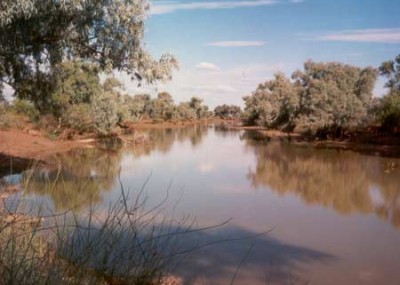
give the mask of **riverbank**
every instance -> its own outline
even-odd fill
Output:
[[[77,147],[79,147],[93,141],[90,139],[85,139],[67,140],[57,139],[53,140],[47,137],[42,132],[30,130],[25,132],[18,129],[11,129],[9,130],[0,130],[0,152],[4,155],[34,160],[40,160],[55,153],[65,152]]]
[[[256,126],[242,126],[239,121],[234,120],[213,119],[204,120],[182,121],[155,122],[150,120],[133,123],[128,124],[125,130],[121,130],[120,138],[124,142],[135,143],[135,139],[142,143],[149,140],[141,132],[147,129],[183,128],[200,124],[207,124],[220,125],[231,130],[243,130],[253,134],[253,139],[270,141],[275,140],[287,142],[301,146],[320,148],[327,148],[356,151],[366,153],[372,155],[379,155],[395,157],[400,157],[400,136],[368,133],[358,133],[341,140],[320,140],[314,137],[304,135],[297,133],[288,133]],[[53,139],[46,135],[46,133],[31,129],[23,129],[12,128],[7,130],[0,130],[0,166],[1,170],[6,170],[10,165],[10,159],[13,160],[14,169],[22,168],[23,169],[33,161],[42,161],[54,154],[58,153],[67,152],[75,148],[84,147],[93,147],[97,141],[93,135],[75,137],[71,140],[63,139],[59,138]]]
[[[12,128],[4,130],[0,130],[0,155],[10,157],[17,159],[34,160],[42,160],[56,153],[66,152],[78,147],[85,147],[93,145],[98,141],[94,135],[80,136],[76,136],[71,139],[55,138],[53,139],[48,136],[45,131],[41,131],[28,127],[24,129]],[[117,134],[123,139],[128,140],[129,137],[133,135],[141,142],[146,139],[139,133],[135,131],[138,130],[168,128],[181,128],[191,126],[198,124],[205,124],[211,122],[210,120],[177,121],[157,122],[150,120],[147,120],[136,123],[131,123],[127,125],[125,130],[121,130],[120,134]],[[0,165],[2,165],[5,160],[0,158]],[[129,141],[134,142],[131,137]]]
[[[392,157],[400,157],[400,135],[383,134],[379,134],[364,132],[355,133],[350,136],[340,139],[319,139],[316,137],[306,135],[298,133],[289,133],[276,130],[269,130],[263,127],[251,126],[234,126],[230,129],[243,130],[253,133],[254,139],[258,140],[275,141],[280,141],[289,143],[300,146],[311,147],[319,149],[333,149],[354,151],[371,155],[376,155]]]

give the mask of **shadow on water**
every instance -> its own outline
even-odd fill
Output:
[[[149,232],[141,231],[141,237],[125,235],[123,228],[121,233],[116,233],[115,228],[109,232],[105,232],[104,227],[91,229],[91,240],[81,239],[82,235],[75,235],[76,240],[71,240],[62,254],[70,260],[80,260],[79,252],[93,252],[86,260],[90,267],[98,270],[107,271],[107,267],[115,267],[113,260],[118,260],[118,268],[111,270],[116,274],[128,266],[132,266],[132,255],[138,264],[144,264],[148,260],[154,260],[160,264],[165,263],[169,272],[182,278],[183,284],[200,284],[197,282],[208,282],[202,284],[229,284],[230,279],[234,278],[234,284],[244,284],[241,280],[241,270],[247,274],[251,274],[251,284],[306,284],[305,274],[300,265],[311,263],[317,263],[330,264],[338,260],[336,256],[316,250],[282,242],[268,234],[262,235],[237,226],[226,225],[212,229],[195,229],[163,224],[149,227],[151,231],[152,241],[147,240]],[[110,240],[114,241],[113,253],[106,253]],[[138,239],[146,252],[141,254],[136,244]],[[111,263],[106,265],[104,261],[107,254],[113,254],[108,259]],[[93,244],[97,244],[96,250],[88,250]],[[71,251],[71,245],[80,247]],[[70,252],[77,254],[79,256],[69,256]]]
[[[238,269],[237,284],[241,284],[240,279],[241,271],[252,274],[251,278],[255,284],[285,284],[289,280],[308,281],[304,280],[304,273],[298,265],[316,262],[321,263],[331,263],[338,259],[333,255],[308,248],[282,242],[270,234],[260,235],[240,227],[234,226],[229,226],[210,231],[202,231],[195,234],[185,236],[182,242],[185,247],[189,248],[195,244],[213,244],[192,252],[194,258],[180,267],[178,273],[184,280],[184,284],[194,284],[195,280],[207,279],[211,281],[211,284],[216,284],[211,280],[224,280],[223,284],[228,284],[227,280],[233,278],[236,270]]]

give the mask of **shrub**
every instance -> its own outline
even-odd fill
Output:
[[[92,106],[93,117],[95,126],[97,131],[102,135],[104,135],[112,132],[118,122],[120,118],[118,112],[118,102],[116,96],[110,92],[104,91],[106,92],[102,92],[93,98]]]
[[[94,127],[94,123],[92,113],[91,106],[87,104],[78,104],[72,106],[63,114],[62,119],[63,122],[66,126],[74,129],[81,133],[93,131]]]
[[[400,93],[393,92],[383,97],[379,107],[377,111],[378,113],[378,117],[381,123],[383,129],[387,131],[394,132],[400,128]]]
[[[13,109],[19,114],[23,114],[28,116],[31,121],[37,121],[39,118],[40,114],[36,107],[35,108],[34,104],[27,100],[21,99],[15,99],[13,103]]]

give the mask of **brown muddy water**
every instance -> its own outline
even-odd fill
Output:
[[[85,149],[53,157],[55,168],[42,168],[32,178],[24,194],[28,200],[45,202],[57,212],[77,206],[78,211],[92,203],[105,207],[120,198],[121,189],[120,181],[127,192],[144,187],[147,197],[147,203],[156,205],[168,195],[164,210],[178,217],[188,215],[196,227],[212,226],[231,219],[227,225],[199,232],[191,238],[185,238],[182,243],[191,244],[212,243],[190,253],[190,257],[177,268],[175,274],[181,275],[186,284],[231,284],[232,279],[238,284],[400,284],[400,159],[375,156],[346,151],[317,149],[255,139],[251,132],[237,131],[228,131],[215,127],[197,126],[179,129],[149,130],[148,134],[152,140],[152,144],[114,150]],[[4,177],[0,183],[17,182],[24,174]],[[50,188],[43,185],[49,181],[59,181]],[[267,235],[256,235],[271,230]]]

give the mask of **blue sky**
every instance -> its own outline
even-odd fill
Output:
[[[316,61],[338,61],[359,66],[377,66],[383,61],[394,58],[400,51],[400,0],[211,0],[154,0],[151,4],[150,16],[147,23],[145,39],[147,47],[154,56],[158,56],[165,52],[173,53],[180,61],[180,70],[174,73],[172,81],[145,88],[145,90],[154,94],[160,91],[169,91],[178,103],[194,96],[202,97],[210,107],[225,103],[243,105],[241,97],[251,94],[258,84],[272,77],[275,72],[280,71],[289,75],[296,69],[302,68],[303,63],[309,59]],[[132,92],[139,92],[133,83],[125,82],[127,89]],[[376,89],[376,94],[380,95],[384,92],[381,80]]]

